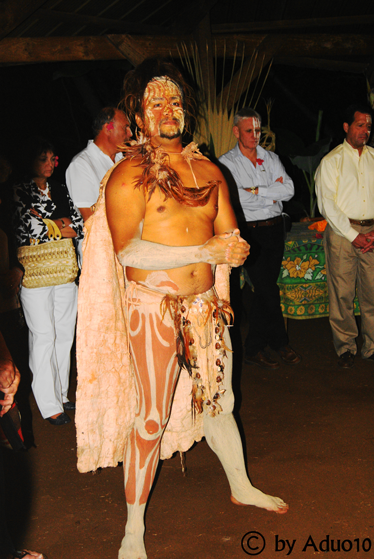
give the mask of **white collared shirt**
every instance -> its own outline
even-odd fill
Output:
[[[101,180],[102,180],[106,173],[114,164],[111,158],[107,155],[95,144],[93,140],[89,140],[87,147],[76,155],[72,160],[66,172],[66,183],[71,197],[76,207],[81,208],[90,208],[98,199]],[[123,157],[121,153],[116,153],[115,162],[117,162]]]
[[[294,194],[294,186],[292,180],[287,174],[278,156],[272,152],[265,150],[259,146],[256,148],[257,156],[257,162],[256,166],[245,156],[242,153],[238,143],[234,148],[225,154],[219,157],[219,161],[229,169],[236,183],[238,190],[240,203],[244,213],[246,221],[253,221],[270,219],[281,215],[283,207],[282,201],[287,201],[291,199]],[[245,188],[258,187],[258,195],[246,191]],[[283,176],[283,183],[275,180]]]
[[[350,224],[349,218],[357,220],[368,220],[374,218],[374,149],[365,145],[360,156],[358,150],[353,148],[345,139],[343,143],[338,146],[323,158],[315,174],[316,191],[319,210],[337,234],[344,237],[351,242],[356,238],[358,233]]]

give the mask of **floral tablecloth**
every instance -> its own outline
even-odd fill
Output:
[[[278,285],[280,289],[281,306],[284,317],[299,319],[317,318],[328,316],[329,312],[328,289],[327,291],[325,256],[323,244],[323,234],[308,229],[308,223],[293,223],[291,231],[287,235],[283,260],[278,279]],[[355,314],[360,314],[357,296],[354,303],[355,309]]]

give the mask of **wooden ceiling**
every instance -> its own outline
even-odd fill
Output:
[[[218,55],[233,56],[238,45],[245,48],[245,55],[249,58],[255,50],[263,61],[298,66],[363,73],[372,81],[374,73],[374,6],[372,2],[362,3],[342,0],[211,0],[98,0],[3,0],[0,4],[0,65],[13,65],[68,61],[107,60],[127,59],[134,66],[147,57],[157,55],[178,57],[178,43],[196,41],[202,55],[208,42],[215,47]]]

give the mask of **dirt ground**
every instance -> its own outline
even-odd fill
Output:
[[[223,557],[235,559],[256,556],[266,559],[290,557],[300,559],[323,555],[329,559],[374,557],[373,464],[374,445],[373,418],[374,363],[357,358],[354,369],[342,370],[337,367],[328,319],[288,321],[291,344],[302,356],[302,363],[294,367],[283,365],[276,371],[269,371],[253,366],[241,365],[239,333],[235,331],[235,383],[238,416],[246,447],[248,469],[253,484],[268,493],[282,497],[291,507],[286,515],[278,515],[252,507],[239,507],[231,504],[228,483],[218,460],[202,440],[187,453],[187,477],[182,476],[179,455],[161,464],[146,515],[146,545],[149,559],[217,559]],[[26,546],[46,553],[49,559],[116,559],[123,534],[126,516],[122,467],[105,469],[96,474],[79,474],[76,468],[76,449],[74,423],[56,428],[43,420],[33,402],[34,428],[37,447],[21,455],[8,456],[9,473],[16,480],[16,486],[9,484],[13,495],[13,511],[10,522],[18,547]],[[245,315],[242,324],[242,336],[246,327]],[[74,378],[70,397],[74,400]]]

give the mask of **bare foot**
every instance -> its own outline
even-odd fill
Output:
[[[234,504],[244,506],[252,505],[257,507],[266,509],[266,510],[275,512],[279,514],[283,514],[287,512],[289,507],[282,499],[265,494],[256,488],[252,488],[251,494],[247,497],[246,502],[241,502],[231,495],[231,500]]]
[[[121,543],[121,547],[119,551],[118,559],[147,559],[147,555],[145,549],[143,538],[143,535],[140,539],[132,534],[127,534],[123,539]]]

